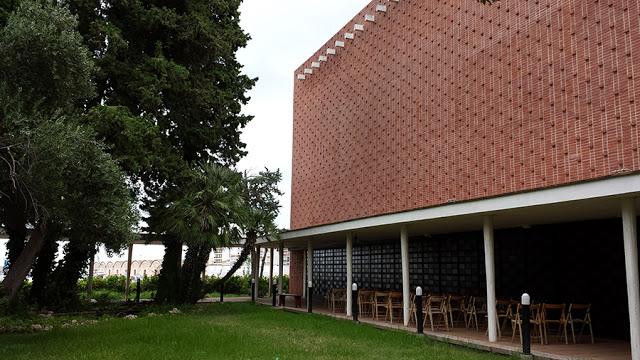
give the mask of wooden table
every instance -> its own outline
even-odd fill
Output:
[[[284,294],[279,294],[279,302],[280,306],[285,306],[286,298],[289,297],[293,297],[295,302],[295,307],[297,308],[301,308],[302,306],[302,295],[298,294],[293,294],[288,293]]]

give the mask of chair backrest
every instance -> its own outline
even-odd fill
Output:
[[[496,308],[499,315],[507,315],[507,316],[511,315],[513,311],[512,307],[513,303],[511,300],[503,300],[500,299],[496,300]]]
[[[448,302],[447,303],[448,297],[444,296],[431,296],[430,299],[430,308],[433,309],[440,308],[438,309],[446,310]]]
[[[479,311],[480,310],[486,311],[487,307],[487,302],[486,297],[477,297],[476,300],[476,307]]]
[[[517,321],[519,321],[521,319],[521,315],[522,307],[521,303],[517,303],[515,307],[515,313],[513,314],[513,318]]]
[[[535,322],[539,322],[541,319],[541,304],[531,304],[530,307],[530,317],[531,321]]]
[[[400,292],[394,292],[396,291],[389,293],[389,300],[393,306],[394,305],[403,304],[403,294]]]
[[[590,316],[591,304],[581,304],[571,303],[568,308],[567,315],[569,317],[573,320],[581,320],[586,322],[590,322],[591,320]]]
[[[374,292],[369,290],[361,290],[363,291],[359,291],[358,294],[359,301],[364,302],[373,302]]]
[[[452,310],[464,310],[465,308],[465,296],[451,295],[449,297],[449,305]]]
[[[374,297],[374,302],[377,304],[386,304],[388,301],[389,293],[387,292],[382,292],[376,291]]]
[[[541,318],[544,320],[564,320],[566,316],[565,309],[566,308],[565,304],[551,304],[543,303],[541,310]]]
[[[475,309],[475,305],[476,299],[474,296],[470,296],[466,304],[466,311],[469,312],[473,311]]]

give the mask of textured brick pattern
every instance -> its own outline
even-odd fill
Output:
[[[288,292],[294,294],[303,294],[303,283],[305,268],[305,263],[304,258],[305,250],[290,250],[290,264],[289,283],[289,287]]]
[[[488,7],[471,0],[402,0],[398,3],[388,2],[388,13],[375,13],[375,0],[296,71],[298,75],[339,39],[347,43],[304,80],[295,80],[292,203],[291,229],[295,229],[471,199],[542,188],[640,170],[638,112],[635,95],[640,89],[635,72],[640,64],[640,2],[633,0],[505,0]],[[365,31],[356,31],[354,40],[344,40],[344,32],[353,32],[354,23],[365,23]],[[364,22],[364,13],[376,14],[375,23]]]

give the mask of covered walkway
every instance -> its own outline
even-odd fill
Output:
[[[567,358],[594,358],[599,353],[606,354],[607,359],[618,358],[640,360],[640,303],[638,253],[637,210],[640,206],[640,175],[634,174],[534,191],[448,204],[399,213],[389,214],[285,232],[280,241],[261,241],[257,247],[286,248],[303,255],[297,270],[303,275],[298,288],[288,291],[306,294],[307,280],[313,280],[314,294],[323,294],[329,288],[344,288],[355,282],[362,288],[377,290],[393,290],[401,292],[403,326],[408,326],[411,292],[419,285],[428,293],[470,295],[484,297],[489,319],[495,319],[497,296],[515,298],[523,292],[530,292],[534,302],[579,303],[583,294],[587,302],[597,301],[601,317],[594,322],[601,326],[595,337],[631,339],[631,342],[599,342],[595,348],[548,345],[535,349],[538,353],[552,350],[559,355],[568,350]],[[460,333],[453,331],[439,335],[450,341],[466,341],[508,350],[514,346],[499,339],[496,320],[489,320],[486,333]],[[446,236],[443,243],[449,246],[451,241],[447,236],[460,233],[477,234],[457,241],[458,246],[439,250],[427,244],[434,238]],[[350,290],[346,295],[346,316],[350,316],[352,299]],[[294,283],[296,269],[292,268],[290,284]],[[587,224],[589,228],[580,229],[581,224]],[[591,240],[581,242],[582,235]],[[504,237],[505,233],[518,236]]]
[[[579,359],[604,360],[626,360],[631,358],[629,343],[624,341],[601,339],[597,339],[595,344],[586,343],[572,344],[567,345],[554,343],[548,345],[532,344],[532,354],[535,359],[570,360]],[[494,342],[489,342],[484,332],[458,328],[454,328],[449,331],[430,331],[426,329],[424,335],[435,340],[482,350],[508,355],[516,355],[521,353],[521,348],[518,343],[510,341],[510,335],[506,335]],[[359,318],[359,322],[384,329],[405,331],[412,333],[416,333],[415,323],[405,326],[399,323],[376,321],[368,317]],[[329,316],[351,322],[352,318],[343,313],[334,313],[323,306],[314,306],[313,313]],[[307,308],[295,308],[291,303],[284,307],[280,307],[286,311],[307,312]],[[271,300],[264,298],[257,300],[264,305],[271,306]]]

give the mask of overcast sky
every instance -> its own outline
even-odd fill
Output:
[[[296,0],[267,1],[263,0],[244,0],[241,9],[241,27],[253,37],[247,47],[238,53],[238,59],[245,67],[245,73],[250,76],[259,78],[256,86],[250,93],[251,101],[244,109],[244,113],[256,116],[245,130],[242,139],[247,144],[248,156],[239,163],[239,168],[245,170],[258,171],[266,166],[270,169],[280,168],[284,176],[281,189],[285,194],[281,200],[282,209],[277,223],[281,227],[289,228],[290,206],[292,133],[293,93],[294,70],[311,56],[332,36],[368,4],[370,0],[326,0],[320,1]]]
[[[238,60],[245,66],[244,72],[251,77],[259,77],[258,83],[250,93],[251,100],[244,108],[244,113],[256,116],[243,132],[242,139],[247,145],[248,155],[237,165],[240,169],[256,172],[266,167],[273,170],[279,168],[283,174],[281,189],[285,194],[281,200],[282,209],[277,221],[280,227],[289,228],[290,207],[292,132],[293,92],[294,70],[305,61],[365,6],[370,0],[325,0],[321,1],[295,0],[268,1],[263,0],[245,0],[241,6],[241,27],[253,37],[247,47],[238,53]],[[133,259],[161,259],[164,251],[162,246],[136,246]],[[0,259],[3,259],[6,253],[4,243],[0,241]],[[107,255],[102,250],[97,259],[104,259]],[[119,259],[124,259],[127,255],[123,254]]]

